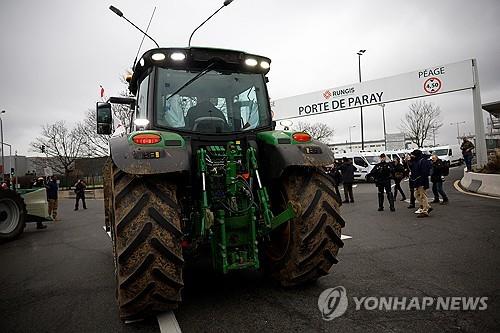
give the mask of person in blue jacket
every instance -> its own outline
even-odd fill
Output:
[[[416,212],[419,218],[428,217],[430,212],[432,209],[429,204],[427,194],[427,190],[429,187],[429,178],[432,167],[432,163],[429,158],[430,156],[423,154],[422,151],[417,149],[411,153],[414,159],[411,168],[411,181],[413,182],[415,189],[415,196],[419,204],[419,208]]]

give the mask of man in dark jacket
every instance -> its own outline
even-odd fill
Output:
[[[53,220],[57,219],[58,197],[58,186],[57,181],[55,176],[51,176],[50,180],[48,181],[46,185],[46,189],[48,204],[48,212],[49,216],[52,216]]]
[[[78,209],[79,203],[80,198],[82,201],[83,209],[87,209],[85,199],[85,193],[86,185],[83,179],[79,179],[77,183],[75,185],[75,190],[74,190],[76,194],[75,211],[79,210]]]
[[[434,195],[434,199],[433,203],[440,203],[439,196],[440,194],[443,200],[441,204],[445,205],[449,201],[447,196],[443,189],[443,181],[444,171],[446,167],[443,160],[439,159],[437,155],[432,155],[432,169],[431,180],[433,184],[432,189]]]
[[[345,200],[342,202],[345,203],[354,202],[352,186],[354,181],[354,173],[357,169],[352,163],[350,159],[344,157],[343,162],[339,169],[342,175],[342,181],[344,189]]]
[[[432,166],[428,155],[424,155],[419,149],[412,151],[411,155],[413,156],[414,160],[411,167],[411,179],[413,182],[415,189],[415,196],[419,203],[419,209],[417,212],[419,218],[428,217],[430,212],[432,209],[428,202],[427,192],[426,192],[429,187],[429,177]]]
[[[404,165],[401,163],[399,158],[395,158],[393,166],[393,176],[395,183],[394,196],[394,200],[396,200],[397,195],[398,191],[401,193],[402,197],[401,201],[405,201],[406,197],[404,192],[400,185],[401,181],[405,178],[405,174],[406,174]]]
[[[467,172],[473,171],[472,170],[472,162],[473,154],[472,150],[474,149],[474,145],[465,137],[463,137],[463,141],[460,147],[462,151],[463,157],[467,168]]]
[[[410,175],[411,171],[411,166],[414,161],[414,156],[407,154],[405,160],[405,168],[406,174],[409,178],[408,185],[409,185],[410,199],[410,203],[408,207],[406,207],[410,209],[415,208],[415,204],[416,200],[415,195],[415,187]]]
[[[341,194],[340,196],[339,186],[342,181],[342,176],[339,170],[339,164],[338,162],[334,162],[333,166],[328,170],[328,173],[332,179],[333,179],[335,192],[337,196],[337,201],[338,201],[340,205],[342,203]]]
[[[378,202],[379,206],[378,211],[384,211],[384,191],[386,192],[387,198],[390,206],[390,210],[393,212],[395,211],[394,200],[391,188],[391,179],[393,172],[393,168],[392,164],[386,162],[386,156],[383,152],[380,156],[380,162],[375,165],[373,169],[367,177],[371,176],[375,179],[375,183],[378,189]]]

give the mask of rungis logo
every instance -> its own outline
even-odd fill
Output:
[[[320,295],[318,299],[318,306],[324,320],[329,321],[334,319],[343,315],[347,309],[348,305],[348,301],[346,289],[342,286],[338,286],[334,288],[329,288],[323,291]]]

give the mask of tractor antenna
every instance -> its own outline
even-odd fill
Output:
[[[222,3],[224,4],[218,9],[204,21],[197,27],[194,30],[191,34],[189,39],[188,46],[189,48],[191,44],[191,40],[195,32],[209,20],[214,16],[223,8],[226,6],[227,6],[232,2],[235,0],[226,0]]]
[[[113,6],[110,6],[109,9],[115,13],[115,14],[124,19],[134,27],[141,32],[156,44],[157,48],[159,48],[159,46],[157,42],[149,35],[125,17],[121,11],[117,8]],[[227,1],[229,0],[225,0]]]
[[[155,14],[156,6],[155,6],[153,10],[152,14],[146,29],[146,33],[143,36],[140,44],[135,58],[133,63],[132,70],[133,70],[137,61],[138,56],[143,44],[145,38],[148,31],[154,15]]]

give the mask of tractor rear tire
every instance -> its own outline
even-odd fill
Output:
[[[25,202],[21,196],[15,191],[8,189],[0,189],[0,242],[12,240],[18,237],[24,231],[25,225],[25,219],[27,214]]]
[[[112,204],[114,208],[110,220],[114,248],[115,270],[117,282],[117,297],[121,320],[133,320],[147,317],[155,313],[175,309],[181,301],[181,291],[183,287],[183,268],[184,262],[181,244],[182,238],[180,209],[177,202],[175,185],[163,177],[155,176],[139,176],[128,174],[113,167],[112,188]]]
[[[339,205],[332,181],[327,175],[318,170],[302,169],[297,169],[285,174],[282,178],[280,195],[282,204],[281,210],[285,207],[286,202],[290,201],[299,211],[299,215],[287,223],[282,225],[272,232],[270,236],[270,241],[265,249],[267,266],[272,277],[286,287],[294,286],[317,280],[319,277],[329,274],[331,267],[338,262],[337,256],[340,249],[344,244],[341,238],[341,228],[345,226],[345,222],[339,214],[338,209]]]

